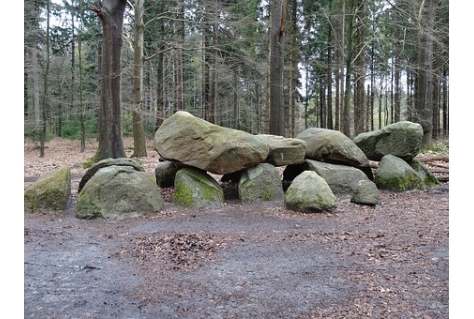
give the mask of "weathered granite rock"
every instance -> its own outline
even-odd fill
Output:
[[[269,152],[269,147],[256,136],[243,131],[227,128],[212,124],[185,111],[178,111],[163,122],[159,129],[155,132],[154,145],[155,149],[162,158],[186,165],[194,167],[216,174],[222,175],[238,171],[264,162]]]
[[[313,171],[304,171],[293,180],[286,192],[284,199],[285,206],[289,209],[300,212],[309,213],[328,211],[331,211],[336,208],[336,197],[331,190],[329,186],[323,178]]]
[[[129,217],[134,217],[152,213],[159,211],[163,208],[164,202],[154,176],[148,173],[139,171],[130,166],[116,166],[112,165],[101,168],[92,176],[84,186],[77,199],[76,216],[80,218],[90,218],[101,217],[107,219],[117,219]]]
[[[352,140],[341,132],[340,131],[320,128],[308,128],[297,135],[297,138],[306,142],[306,158],[319,161],[336,164],[358,167],[369,167],[369,162],[367,157],[364,153]]]
[[[306,146],[303,140],[292,138],[287,138],[280,136],[273,135],[259,134],[260,135],[255,135],[268,145],[270,150],[265,162],[271,164],[275,166],[282,166],[301,163],[304,161],[306,153]]]
[[[166,161],[162,162],[159,162],[159,163],[155,169],[155,174],[157,186],[165,188],[168,187],[172,187],[174,186],[175,178],[176,173],[179,171],[180,167],[179,167],[174,163],[170,161]]]
[[[358,135],[353,139],[354,143],[363,151],[370,160],[379,161],[386,155],[393,155],[410,162],[418,153],[422,144],[423,134],[423,129],[420,124],[407,121],[401,121],[386,126],[379,130],[369,132],[365,132]]]
[[[385,155],[381,160],[378,168],[375,173],[375,183],[379,189],[385,189],[395,191],[402,191],[414,189],[424,189],[424,184],[420,177],[410,165],[405,160],[393,155]]]
[[[361,180],[358,184],[356,190],[351,198],[351,202],[362,205],[374,206],[377,205],[380,199],[380,192],[374,182],[367,180]]]
[[[177,173],[175,177],[174,192],[173,200],[175,204],[191,208],[218,207],[224,205],[224,194],[223,190],[217,182],[217,181],[204,171],[194,168],[189,167],[185,168],[181,168]]]
[[[430,170],[421,162],[415,158],[409,164],[414,170],[418,175],[423,182],[425,186],[430,187],[430,186],[434,186],[439,184],[438,180]]]
[[[239,192],[239,198],[244,202],[253,202],[268,201],[280,199],[283,199],[284,195],[281,180],[279,173],[273,165],[268,163],[262,163],[245,170],[241,174],[238,188]]]
[[[144,172],[144,170],[140,163],[134,159],[128,158],[120,158],[114,159],[110,158],[106,159],[100,161],[87,170],[80,182],[78,188],[78,193],[80,193],[82,189],[89,180],[99,169],[110,166],[127,166],[131,167],[137,171],[141,171]]]
[[[28,187],[24,192],[24,213],[31,213],[63,212],[67,207],[67,203],[71,193],[71,175],[70,170],[66,165],[42,176]]]
[[[326,181],[334,194],[353,194],[356,190],[360,180],[369,180],[365,173],[360,170],[360,169],[350,166],[341,165],[328,163],[307,159],[302,164],[294,165],[290,165],[286,167],[283,173],[283,180],[292,180],[302,172],[307,170],[314,171]]]

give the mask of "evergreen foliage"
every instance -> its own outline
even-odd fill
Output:
[[[285,135],[291,137],[311,125],[345,131],[349,122],[351,135],[361,130],[373,130],[400,120],[427,121],[416,106],[423,94],[432,96],[431,136],[435,137],[448,136],[449,129],[449,1],[401,0],[392,1],[334,0],[330,1],[288,0],[285,33],[283,82],[282,86],[285,129]],[[209,0],[163,1],[146,0],[144,18],[143,101],[142,113],[146,137],[151,137],[164,119],[181,109],[219,125],[236,128],[253,133],[268,133],[270,116],[269,93],[269,45],[270,3],[257,0],[242,1]],[[25,136],[38,140],[42,123],[41,112],[46,109],[48,138],[56,136],[75,139],[97,136],[100,101],[100,67],[102,32],[96,15],[84,0],[67,0],[50,2],[49,18],[52,24],[49,30],[50,48],[47,93],[42,91],[46,65],[46,0],[25,0],[24,18],[25,68],[24,122]],[[132,136],[133,91],[133,8],[127,7],[125,15],[122,55],[122,122],[124,136]],[[430,35],[433,49],[420,58],[425,33]],[[426,74],[432,74],[432,84],[425,93],[418,85]],[[425,12],[434,12],[434,24],[425,23]],[[352,63],[352,71],[346,75],[348,62]],[[348,99],[343,100],[346,89],[350,89]],[[430,8],[420,7],[432,3]]]

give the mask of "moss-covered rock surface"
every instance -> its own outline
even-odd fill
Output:
[[[130,166],[108,166],[100,169],[92,176],[78,195],[77,201],[76,214],[78,218],[90,218],[101,217],[107,219],[118,219],[126,217],[134,217],[156,212],[163,208],[164,202],[154,176],[148,173],[139,171]]]
[[[391,155],[387,155],[383,157],[375,174],[375,181],[378,188],[396,191],[404,191],[414,189],[423,189],[425,186],[421,178],[407,162],[397,156]]]
[[[283,199],[284,194],[280,176],[274,165],[267,163],[262,163],[246,170],[241,174],[238,188],[239,192],[239,198],[244,202],[252,202],[267,201],[279,199]]]
[[[48,173],[41,177],[24,191],[24,213],[43,213],[48,212],[63,211],[66,209],[68,200],[71,194],[71,175],[70,170],[67,166],[63,166],[53,171]]]
[[[331,211],[336,208],[336,196],[334,195],[326,181],[314,171],[304,171],[295,178],[287,190],[284,198],[285,206],[290,209],[298,212],[311,213],[327,211]]]
[[[181,168],[176,174],[175,179],[173,200],[175,204],[187,207],[194,208],[215,207],[222,206],[224,202],[224,193],[217,181],[204,171],[194,168]]]

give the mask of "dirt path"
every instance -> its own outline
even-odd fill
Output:
[[[71,211],[64,215],[25,215],[25,318],[337,318],[402,318],[448,318],[448,188],[441,186],[427,192],[411,191],[408,195],[384,193],[380,205],[375,208],[357,207],[341,197],[337,213],[330,215],[299,215],[283,209],[279,203],[260,205],[235,205],[209,211],[190,211],[173,208],[155,216],[118,221],[78,220]]]
[[[74,216],[75,194],[71,198],[70,208],[64,215],[24,215],[24,318],[296,318],[449,318],[449,183],[428,190],[397,193],[382,191],[380,203],[375,208],[355,205],[346,196],[338,197],[338,209],[332,214],[301,214],[286,210],[280,202],[250,205],[231,201],[223,208],[208,210],[186,210],[167,202],[163,211],[147,217],[121,220],[80,220]],[[27,172],[27,165],[48,167],[61,163],[56,159],[45,159],[42,163],[28,164],[25,157],[25,188],[37,174]],[[73,172],[75,186],[80,172]]]

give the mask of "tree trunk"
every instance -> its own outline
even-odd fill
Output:
[[[83,0],[79,0],[79,4],[80,20],[81,21],[80,28],[80,32],[78,38],[78,48],[79,70],[79,106],[78,106],[80,113],[80,120],[81,136],[80,151],[82,154],[85,150],[86,135],[85,128],[85,112],[86,110],[84,106],[83,95],[83,83],[82,60],[82,41],[83,23],[84,19],[83,15],[84,13],[83,6],[84,2]]]
[[[293,138],[296,134],[296,120],[297,114],[296,109],[298,76],[299,72],[298,67],[299,45],[298,38],[298,28],[297,21],[298,17],[297,12],[297,0],[291,0],[291,38],[290,65],[289,105],[290,111],[289,117],[290,117],[289,124],[289,136]]]
[[[206,25],[210,22],[206,21],[205,26],[203,37],[203,55],[204,57],[202,66],[204,71],[202,72],[203,78],[203,87],[202,91],[203,97],[202,99],[203,103],[203,108],[202,112],[203,114],[203,118],[208,121],[211,121],[211,104],[212,102],[210,96],[211,92],[211,72],[210,68],[212,56],[211,49],[211,43],[210,26]]]
[[[395,59],[395,64],[394,83],[395,87],[394,100],[395,107],[394,108],[395,113],[394,115],[394,119],[395,123],[400,121],[401,105],[401,95],[400,74],[400,61],[398,56],[396,56]]]
[[[34,121],[36,129],[38,129],[41,121],[40,110],[40,91],[39,78],[38,53],[36,48],[32,48],[30,56],[31,58],[32,71],[33,89],[33,103],[34,117]]]
[[[352,60],[351,54],[349,49],[348,57],[346,57],[346,65],[345,84],[344,99],[342,127],[342,131],[346,136],[351,137],[351,115],[350,108],[351,86],[351,77],[352,67],[351,58]],[[348,42],[352,42],[350,39]]]
[[[133,128],[134,150],[132,157],[147,157],[145,133],[144,129],[143,110],[143,53],[144,31],[143,14],[144,16],[144,4],[143,0],[135,0],[134,10],[135,14],[135,24],[133,48],[134,52],[133,90],[134,106],[133,112]]]
[[[448,134],[449,127],[448,114],[448,83],[447,79],[448,75],[448,67],[445,65],[443,68],[443,79],[442,83],[443,89],[442,107],[443,127],[443,133],[446,137]]]
[[[50,65],[50,1],[48,0],[46,3],[46,42],[45,65],[45,69],[43,77],[43,88],[42,111],[42,130],[40,144],[40,158],[43,158],[45,154],[45,142],[46,138],[48,121],[49,105],[49,98],[48,81]]]
[[[57,117],[55,125],[56,126],[56,130],[55,134],[60,137],[62,137],[62,123],[63,113],[64,113],[62,101],[58,101],[57,104]],[[59,85],[57,85],[57,91],[58,92],[54,91],[53,96],[61,97],[62,95],[62,89],[61,91],[62,85],[59,84],[60,82],[61,84],[60,74],[58,71],[57,76],[57,82]],[[70,88],[71,91],[75,90],[74,82],[72,82],[71,89]],[[71,103],[70,107],[71,109],[75,106]],[[75,93],[71,93],[71,97],[73,94]]]
[[[327,93],[327,129],[334,129],[333,122],[333,113],[332,98],[333,100],[332,92],[332,88],[333,84],[332,79],[332,59],[333,61],[332,53],[333,43],[332,28],[330,27],[328,28],[327,47],[327,65],[326,69]]]
[[[157,55],[157,64],[156,62],[157,73],[156,77],[157,81],[156,92],[156,114],[155,131],[158,130],[161,125],[166,117],[164,98],[164,57],[165,43],[163,39],[159,39],[159,51]],[[161,37],[163,37],[165,33],[165,28],[163,20],[159,20],[160,25],[159,26]],[[163,14],[165,11],[165,0],[161,4],[160,14]]]
[[[273,0],[270,4],[271,17],[270,40],[270,134],[284,136],[284,112],[282,103],[283,93],[282,82],[284,61],[283,57],[284,35],[286,19],[286,0]]]
[[[355,58],[354,67],[355,88],[354,91],[354,134],[357,135],[364,132],[366,126],[365,97],[365,73],[366,69],[365,50],[366,45],[365,40],[367,32],[367,11],[364,4],[364,0],[357,0],[355,11],[355,36],[356,42],[354,46],[354,49],[357,54]]]
[[[410,122],[415,120],[414,111],[414,107],[413,103],[414,99],[413,92],[413,73],[411,72],[411,68],[407,68],[406,73],[407,94],[407,118]]]
[[[353,32],[353,23],[354,17],[353,10],[350,11],[346,18],[348,23],[347,30],[347,38],[348,36],[347,45],[347,52],[345,57],[346,67],[344,97],[344,103],[342,117],[343,115],[342,124],[342,131],[346,136],[351,137],[351,111],[350,107],[351,87],[352,64],[353,50],[353,38],[352,34]],[[351,0],[352,5],[355,0]],[[345,33],[345,30],[342,31]]]
[[[26,45],[25,44],[24,53],[24,61],[25,59],[24,67],[24,119],[26,120],[28,117],[29,112],[28,111],[28,101],[29,97],[28,86],[28,76],[29,76],[27,63],[28,59],[28,49]]]
[[[327,128],[327,118],[326,113],[327,109],[326,100],[325,90],[326,90],[325,80],[325,76],[323,73],[319,78],[319,86],[320,116],[320,127],[325,128]]]
[[[74,103],[75,94],[76,90],[75,84],[76,78],[76,31],[75,22],[76,14],[75,10],[71,8],[71,78],[70,101],[69,105],[71,110],[75,108]],[[62,127],[62,104],[63,103],[59,102],[58,107],[58,128],[59,136],[61,136]],[[76,5],[74,0],[72,0],[71,3],[72,7],[74,8]]]
[[[184,1],[178,1],[177,16],[177,21],[175,21],[175,25],[177,42],[177,47],[175,50],[175,81],[176,85],[175,89],[176,91],[175,106],[175,110],[184,110],[184,61],[183,48],[185,44],[185,34],[184,30],[185,26],[184,21]]]
[[[438,137],[439,131],[440,130],[439,123],[440,118],[439,113],[439,104],[440,92],[439,77],[434,77],[433,80],[433,103],[432,110],[433,108],[433,113],[432,124],[433,122],[432,136],[435,141]]]
[[[395,36],[394,59],[394,84],[395,88],[394,97],[394,121],[399,122],[401,118],[401,92],[402,92],[400,80],[401,76],[401,51],[404,44],[401,38],[402,34],[402,28],[399,23],[398,25],[395,25]],[[395,21],[399,21],[400,24],[402,18],[399,11],[395,9]]]
[[[375,130],[374,116],[375,108],[375,41],[371,41],[370,60],[370,121],[370,130]],[[372,32],[375,33],[376,28],[375,24],[375,20],[372,25]],[[381,120],[379,116],[379,124]]]
[[[340,130],[340,108],[341,110],[340,103],[340,81],[341,83],[340,76],[340,71],[338,66],[335,71],[335,118],[334,123],[335,121],[334,129],[336,130]]]
[[[421,15],[420,19],[419,40],[418,71],[416,91],[416,100],[417,122],[420,123],[423,128],[424,137],[423,135],[422,145],[427,145],[431,144],[432,138],[433,122],[432,124],[433,110],[432,100],[433,86],[433,33],[435,6],[432,0],[424,0],[424,6],[420,9]]]
[[[101,57],[101,106],[99,118],[99,146],[96,154],[97,160],[126,157],[122,137],[121,114],[121,67],[120,62],[122,42],[122,33],[124,13],[127,0],[104,0],[100,8],[93,6],[90,7],[98,15],[102,25],[103,33],[103,39]]]
[[[209,52],[210,56],[209,75],[209,121],[214,124],[219,124],[218,94],[218,73],[217,69],[218,65],[218,35],[217,30],[218,26],[217,23],[216,14],[217,10],[213,10],[212,19],[212,36],[211,40],[212,46],[211,50]]]

